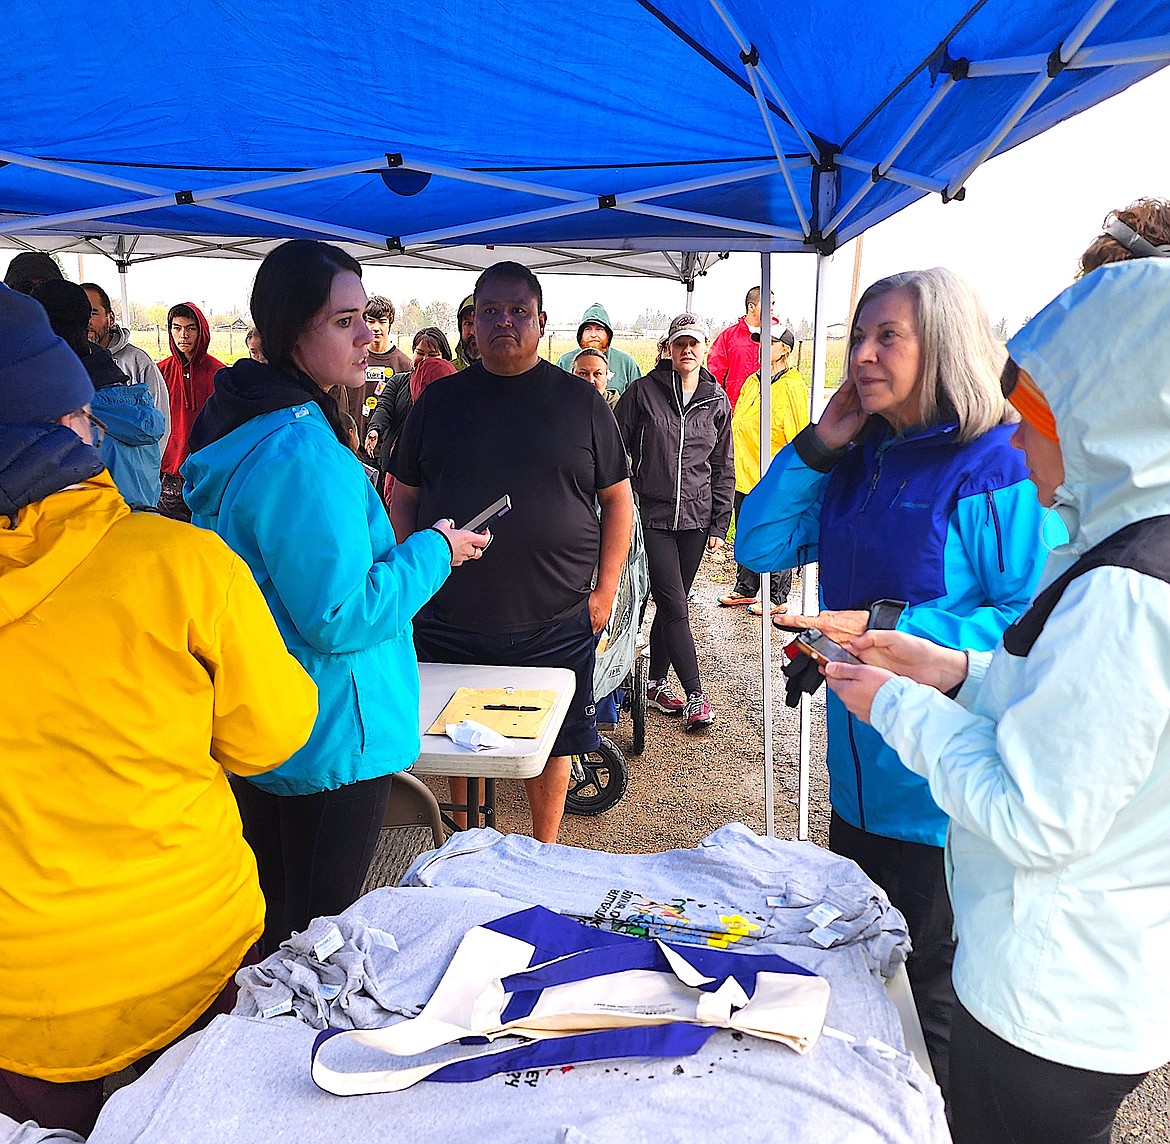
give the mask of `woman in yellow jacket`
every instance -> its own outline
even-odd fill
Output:
[[[282,763],[308,739],[316,714],[316,688],[289,654],[247,566],[215,535],[152,513],[130,512],[93,446],[92,387],[80,360],[51,330],[40,304],[0,286],[0,659],[5,712],[0,724],[0,1113],[88,1135],[100,1107],[103,1078],[152,1053],[229,1004],[233,976],[262,933],[265,905],[226,772],[252,776]]]
[[[788,365],[795,339],[792,331],[787,329],[780,333],[772,332],[771,353],[771,458],[809,423],[809,395],[806,381],[797,369]],[[758,371],[744,382],[735,406],[732,423],[735,464],[734,510],[737,523],[744,498],[759,482],[761,474],[760,423],[761,390],[760,375]],[[763,614],[759,599],[760,575],[737,562],[737,575],[733,592],[719,598],[720,605],[730,607],[747,605],[751,615]],[[773,573],[771,580],[771,599],[773,616],[786,610],[785,600],[791,587],[791,571]],[[757,331],[750,336],[758,343],[761,334]]]

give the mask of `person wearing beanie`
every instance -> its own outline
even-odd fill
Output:
[[[180,467],[189,453],[188,440],[191,428],[213,390],[215,375],[225,364],[208,353],[210,330],[206,317],[193,303],[186,302],[173,306],[168,312],[167,322],[171,356],[157,363],[168,387],[171,410],[171,435],[162,456],[161,473],[162,494],[158,503],[159,512],[189,522],[191,513],[183,499]]]
[[[461,301],[456,317],[460,338],[456,345],[453,363],[457,371],[461,371],[481,360],[475,340],[474,294],[470,294]]]
[[[613,328],[608,314],[602,303],[595,303],[585,311],[577,332],[578,347],[601,349],[606,355],[610,374],[606,385],[621,395],[631,382],[643,375],[635,359],[627,353],[611,345],[613,334]],[[558,359],[557,366],[571,373],[577,350],[569,350]]]
[[[308,738],[317,709],[313,683],[284,648],[266,603],[245,565],[214,536],[150,513],[131,512],[91,443],[93,383],[76,354],[52,329],[40,303],[0,286],[0,647],[6,710],[0,728],[4,781],[0,785],[0,864],[5,886],[0,898],[0,1115],[88,1136],[100,1108],[105,1079],[232,1007],[237,967],[254,959],[265,912],[254,862],[225,773],[256,774],[278,766]]]
[[[38,251],[25,251],[18,254],[11,260],[4,277],[4,284],[19,293],[30,295],[34,289],[42,283],[49,280],[63,280],[64,276],[56,262],[49,254]]]
[[[161,491],[159,477],[160,441],[166,422],[144,383],[130,381],[107,350],[88,340],[92,303],[83,287],[61,280],[49,280],[34,289],[32,295],[47,311],[52,328],[75,351],[89,375],[95,391],[91,404],[93,416],[100,427],[95,446],[128,505],[137,508],[155,507]]]

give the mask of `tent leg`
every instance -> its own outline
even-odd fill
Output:
[[[775,815],[773,721],[770,595],[770,574],[766,572],[760,576],[759,600],[761,608],[761,668],[764,744],[764,763],[765,832],[768,837],[775,837]],[[760,436],[761,478],[770,460],[771,392],[765,380],[770,378],[770,344],[760,340]],[[771,330],[772,313],[771,300],[771,252],[761,252],[760,305],[760,333]]]
[[[121,293],[121,324],[128,330],[132,329],[130,320],[128,296],[128,275],[129,263],[123,261],[118,263],[118,267]]]
[[[824,404],[827,334],[824,282],[829,260],[827,255],[817,254],[814,317],[812,385],[810,397],[810,418],[817,421]],[[805,842],[809,836],[809,786],[811,743],[811,695],[801,696],[799,713],[798,839]],[[801,610],[806,614],[814,614],[819,611],[818,594],[814,565],[808,565],[803,569]]]

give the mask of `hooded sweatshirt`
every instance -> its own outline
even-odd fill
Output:
[[[155,507],[161,494],[159,441],[166,423],[144,383],[132,383],[118,366],[109,352],[98,345],[91,345],[89,354],[83,361],[96,391],[91,406],[94,415],[105,425],[106,433],[97,449],[124,499],[133,507]]]
[[[454,356],[452,362],[458,372],[479,361],[479,354],[471,347],[465,344],[461,336],[456,344]],[[474,294],[470,294],[461,302],[456,315],[456,322],[457,330],[461,330],[462,316],[467,310],[474,308]]]
[[[190,362],[185,361],[169,331],[174,308],[168,314],[168,334],[172,356],[158,363],[169,392],[172,432],[162,459],[162,472],[171,475],[178,475],[182,464],[189,452],[188,438],[192,425],[212,391],[216,372],[224,367],[224,363],[207,353],[210,342],[210,330],[207,320],[200,310],[191,303],[182,303],[191,309],[197,318],[198,338]]]
[[[109,344],[106,348],[121,370],[134,382],[145,383],[156,406],[164,416],[165,424],[159,448],[165,453],[170,433],[171,416],[169,392],[161,371],[147,352],[131,343],[128,329],[116,325],[111,328]]]
[[[197,525],[215,530],[250,566],[287,645],[318,685],[320,713],[308,743],[282,766],[252,781],[277,795],[314,793],[401,770],[413,764],[419,753],[419,677],[412,639],[412,618],[449,575],[451,550],[444,536],[426,528],[397,546],[385,511],[359,460],[342,444],[324,412],[327,394],[320,403],[274,367],[244,359],[222,371],[192,436],[193,452],[183,467],[184,495]]]
[[[620,394],[624,392],[628,385],[643,374],[636,360],[629,354],[611,345],[607,352],[607,358],[611,375],[606,387]],[[578,347],[581,348],[581,334],[586,324],[598,324],[604,326],[612,342],[613,330],[607,311],[600,303],[592,304],[584,313],[577,334]],[[578,350],[574,349],[562,355],[555,364],[568,372],[572,372],[572,362]]]
[[[1027,654],[973,652],[958,703],[900,676],[881,686],[873,703],[872,723],[915,773],[925,777],[938,804],[951,815],[948,861],[958,943],[954,969],[955,993],[977,1021],[1008,1042],[1047,1060],[1094,1071],[1134,1075],[1170,1060],[1170,912],[1167,907],[1170,864],[1170,583],[1131,569],[1101,566],[1072,580]],[[1070,538],[1046,564],[1041,584],[1049,584],[1081,554],[1133,522],[1170,514],[1170,263],[1150,258],[1098,268],[1056,298],[1008,344],[1013,359],[1031,375],[1054,412],[1066,472],[1055,503]]]
[[[53,1081],[79,1081],[109,1075],[180,1034],[220,992],[262,930],[264,904],[225,771],[249,775],[278,765],[308,737],[316,707],[313,684],[286,651],[247,568],[216,538],[153,513],[131,513],[93,451],[64,426],[0,426],[0,568],[0,662],[3,666],[5,711],[0,727],[4,779],[0,786],[0,860],[4,889],[0,896],[0,1068]]]

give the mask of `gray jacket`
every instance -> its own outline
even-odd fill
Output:
[[[149,354],[130,342],[129,331],[119,326],[114,326],[111,331],[111,339],[107,350],[122,370],[132,381],[145,383],[155,404],[163,415],[165,423],[163,434],[159,442],[160,454],[165,452],[171,429],[171,414],[169,392],[163,375]]]

